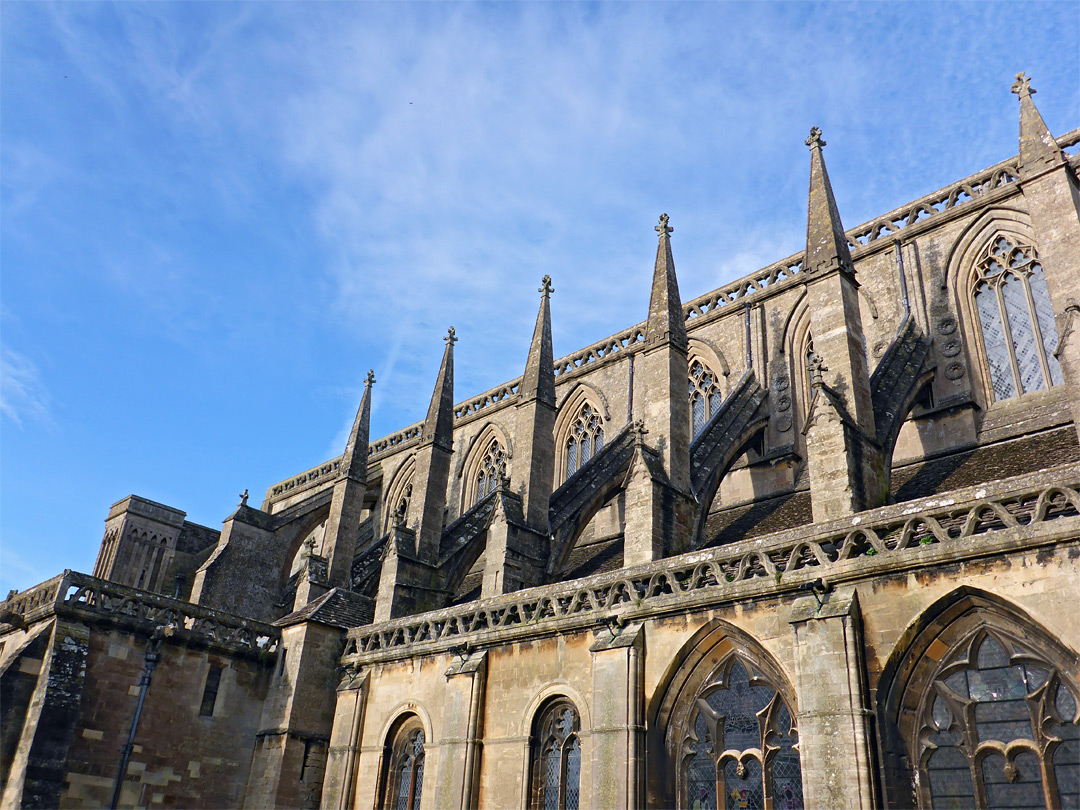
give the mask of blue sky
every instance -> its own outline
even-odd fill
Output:
[[[1047,124],[1058,135],[1080,124],[1080,3],[729,4],[31,3],[0,3],[0,214],[0,591],[27,587],[67,567],[91,571],[109,505],[132,492],[186,510],[190,520],[217,527],[247,487],[258,501],[267,486],[341,452],[368,367],[376,370],[372,438],[423,418],[448,325],[457,326],[457,400],[520,375],[531,334],[540,276],[552,274],[555,352],[563,355],[645,318],[658,213],[669,212],[684,301],[803,248],[808,160],[803,140],[812,123],[825,130],[827,165],[848,228],[1016,153],[1017,102],[1008,89],[1016,71],[1027,70]]]

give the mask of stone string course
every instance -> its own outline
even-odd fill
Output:
[[[1019,178],[1016,156],[845,232],[854,259],[878,247],[875,243],[896,235],[906,229],[986,197],[989,193],[1015,184]],[[688,325],[735,302],[743,304],[763,293],[773,294],[795,282],[802,270],[803,253],[799,252],[766,268],[685,303],[683,307]],[[615,355],[632,352],[644,339],[644,321],[554,362],[557,380]],[[515,401],[521,379],[503,383],[454,407],[455,420],[469,420],[482,410]],[[341,458],[336,458],[270,487],[270,498],[274,499],[312,487],[337,470]],[[369,444],[369,458],[373,461],[419,439],[422,423],[418,422]],[[1069,149],[1080,143],[1080,128],[1056,139],[1060,148]],[[1080,167],[1080,154],[1069,159],[1074,166]]]
[[[683,555],[587,580],[524,590],[518,593],[350,630],[342,663],[351,666],[443,648],[451,644],[476,644],[503,638],[513,629],[529,634],[569,630],[568,623],[590,626],[607,621],[637,619],[671,606],[686,610],[686,596],[699,591],[709,602],[746,595],[741,585],[756,581],[760,595],[808,587],[817,579],[830,582],[897,571],[919,565],[919,555],[939,557],[954,547],[957,558],[980,555],[990,544],[991,536],[1021,527],[1063,522],[1060,528],[1075,537],[1080,530],[1080,463],[929,498],[883,507],[810,530],[789,530],[716,549]],[[1029,545],[1040,544],[1039,534],[1029,530],[1017,541]]]

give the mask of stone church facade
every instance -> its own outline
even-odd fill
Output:
[[[676,282],[672,225],[661,215],[647,320],[562,359],[552,354],[553,281],[542,279],[536,326],[522,377],[458,402],[453,377],[456,336],[450,328],[426,419],[373,442],[369,436],[371,374],[343,455],[270,487],[258,508],[243,501],[218,531],[187,522],[183,511],[131,495],[111,507],[93,576],[69,571],[0,603],[0,807],[493,808],[827,808],[1080,807],[1080,241],[1079,130],[1054,138],[1019,75],[1020,154],[849,231],[843,227],[824,162],[821,131],[812,129],[806,251],[685,303]]]

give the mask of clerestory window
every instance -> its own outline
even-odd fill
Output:
[[[977,632],[942,659],[920,709],[916,744],[919,799],[922,808],[1056,808],[1080,806],[1080,731],[1076,688],[1060,671],[1033,650],[1006,636],[984,630]]]
[[[497,488],[499,478],[507,476],[507,460],[505,450],[497,439],[492,439],[480,462],[475,478],[475,488],[476,496],[473,502],[478,502]]]
[[[777,689],[747,663],[733,654],[698,695],[690,723],[691,730],[681,761],[681,806],[695,810],[764,810],[769,807],[799,810],[804,806],[796,721]]]
[[[1054,354],[1058,341],[1052,306],[1042,268],[1034,248],[1010,237],[996,236],[989,244],[984,256],[977,266],[972,292],[989,373],[992,401],[1000,401],[1060,384],[1063,380],[1060,364]]]
[[[722,394],[715,372],[699,360],[695,359],[689,364],[689,391],[691,410],[692,432],[692,438],[696,438],[719,408],[722,401]]]
[[[604,442],[603,421],[600,415],[587,401],[582,406],[578,415],[570,427],[566,443],[566,477],[569,478],[602,448]]]
[[[530,810],[578,810],[580,802],[579,786],[581,762],[580,731],[580,718],[575,705],[565,698],[558,698],[548,704],[537,716],[531,743],[532,753],[530,792]]]

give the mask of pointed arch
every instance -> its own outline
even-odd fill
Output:
[[[555,482],[557,487],[579,469],[583,463],[601,449],[606,438],[610,438],[610,417],[605,399],[597,389],[587,383],[579,382],[563,399],[558,408],[554,427],[555,445]],[[583,459],[580,450],[582,443],[587,443],[587,452]]]
[[[500,472],[509,478],[509,461],[513,457],[510,442],[504,430],[496,422],[487,422],[469,445],[464,455],[461,477],[459,514],[463,514],[482,498],[494,490],[496,477]]]
[[[886,662],[873,697],[877,708],[887,805],[930,807],[946,782],[964,798],[965,806],[984,807],[1002,804],[995,794],[1005,782],[1019,784],[1018,790],[1045,800],[1045,807],[1061,806],[1054,769],[1080,766],[1080,720],[1080,657],[1018,606],[994,594],[964,586],[937,600],[906,630]],[[1005,685],[984,693],[979,685],[998,681]]]
[[[712,417],[719,409],[722,402],[730,392],[730,368],[719,349],[702,339],[694,338],[689,341],[687,356],[688,368],[688,381],[691,416],[691,441],[698,436]]]
[[[787,795],[800,807],[802,793],[801,772],[797,750],[797,697],[791,682],[777,660],[748,634],[716,618],[699,629],[674,656],[656,689],[648,713],[648,758],[658,766],[651,769],[651,786],[665,806],[689,808],[698,795],[690,795],[691,787],[713,793],[728,779],[738,779],[751,789],[756,785],[763,796]],[[732,734],[721,747],[713,745],[723,739],[725,714],[738,718],[746,733],[738,739]]]
[[[384,491],[385,495],[382,506],[381,524],[383,534],[389,531],[398,515],[407,515],[412,495],[412,487],[415,473],[416,463],[415,454],[407,457],[397,468]]]

